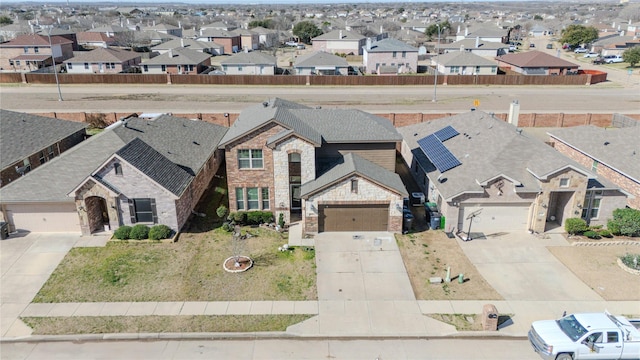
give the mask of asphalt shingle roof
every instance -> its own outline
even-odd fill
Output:
[[[193,179],[216,149],[228,128],[213,124],[165,115],[161,116],[154,120],[148,120],[137,118],[130,118],[126,122],[92,137],[45,164],[33,170],[29,175],[16,180],[0,189],[0,199],[3,203],[18,202],[55,202],[74,201],[67,195],[100,167],[103,163],[128,144],[133,143],[129,151],[142,149],[145,155],[142,160],[136,160],[134,152],[124,151],[127,160],[144,171],[150,171],[146,175],[155,180],[162,170],[143,160],[156,159],[166,166],[181,168],[177,179],[158,182],[174,193],[184,188],[185,173]],[[138,143],[138,139],[173,164],[171,165]]]
[[[586,154],[590,157],[594,158],[599,162],[616,169],[639,182],[640,182],[640,126],[623,128],[602,128],[591,125],[587,125],[553,130],[549,132],[550,136]]]
[[[484,112],[474,111],[418,124],[397,128],[415,157],[420,161],[431,180],[435,181],[441,174],[425,157],[418,145],[417,141],[449,125],[460,133],[456,136],[447,140],[443,144],[462,164],[441,175],[448,180],[438,183],[438,189],[446,200],[465,192],[477,192],[483,190],[478,184],[502,175],[506,176],[522,184],[516,191],[521,192],[539,192],[538,178],[542,178],[564,168],[571,167],[591,176],[596,177],[574,161],[566,157],[544,143],[521,133],[517,132],[515,127]]]
[[[77,55],[70,59],[64,61],[65,63],[86,62],[111,62],[118,63],[141,57],[141,54],[135,52],[110,48],[97,48],[87,52],[76,52]]]
[[[319,177],[302,185],[301,188],[301,196],[305,198],[312,194],[353,175],[358,175],[368,179],[382,186],[405,196],[409,195],[399,175],[367,160],[353,153],[346,153],[343,158],[343,162],[335,166]]]
[[[175,195],[179,197],[187,187],[191,181],[192,177],[189,173],[154,149],[139,138],[135,138],[122,148],[116,152],[117,155],[148,176],[157,183]]]
[[[454,51],[439,56],[438,60],[442,65],[447,66],[497,66],[497,63],[467,51]]]
[[[348,41],[365,39],[365,36],[361,35],[361,34],[345,30],[333,30],[333,31],[320,35],[312,39],[312,41],[321,40],[348,40]],[[342,34],[342,37],[339,35]]]
[[[219,49],[223,48],[223,46],[214,42],[202,41],[195,40],[191,39],[174,39],[152,47],[153,50],[165,50],[179,48],[188,48],[193,50],[214,49]]]
[[[186,48],[175,48],[168,52],[142,62],[141,65],[194,65],[199,64],[210,58],[209,54]]]
[[[551,55],[538,51],[526,51],[528,52],[506,54],[501,56],[496,57],[497,60],[523,68],[553,67],[554,68],[560,67],[567,68],[578,68],[578,65]]]
[[[476,38],[467,38],[454,42],[450,44],[443,44],[439,45],[440,49],[452,49],[459,50],[462,46],[465,49],[493,50],[497,50],[503,48],[508,48],[507,44],[496,42],[492,42],[480,40],[478,42],[478,47],[476,47]]]
[[[268,65],[275,66],[277,62],[276,57],[272,56],[259,52],[242,52],[233,55],[221,61],[220,60],[220,64],[233,65]]]
[[[12,164],[33,154],[49,146],[54,144],[70,135],[87,127],[87,124],[75,122],[5,110],[0,110],[0,168],[4,169]]]
[[[348,67],[348,63],[345,58],[340,57],[323,51],[319,51],[308,54],[299,56],[294,63],[294,67],[308,67],[327,66],[344,67]]]
[[[300,136],[319,146],[324,142],[333,143],[342,143],[347,142],[362,143],[398,141],[402,139],[391,123],[387,119],[357,110],[339,109],[314,109],[300,104],[276,98],[264,103],[248,108],[241,112],[240,117],[236,120],[223,139],[221,144],[226,145],[255,129],[272,121],[276,122],[293,131]]]
[[[373,43],[370,49],[365,50],[370,53],[383,52],[392,52],[397,51],[414,52],[418,52],[418,49],[405,43],[393,38],[387,38]]]
[[[49,47],[49,40],[47,35],[29,34],[21,35],[15,38],[4,43],[0,44],[0,47],[11,47],[34,46]],[[51,44],[70,44],[74,42],[61,36],[51,36]]]

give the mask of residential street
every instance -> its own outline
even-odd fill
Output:
[[[434,86],[376,87],[280,87],[145,85],[61,85],[63,101],[59,102],[55,85],[3,85],[0,89],[0,99],[3,109],[28,112],[150,112],[197,113],[227,112],[238,113],[243,109],[272,97],[279,97],[313,106],[344,108],[354,108],[373,113],[406,112],[434,113],[463,112],[473,107],[475,98],[480,101],[479,109],[488,112],[504,113],[508,111],[510,102],[519,100],[522,113],[637,113],[640,96],[637,87],[619,83],[609,82],[588,86],[549,86],[531,87],[509,86],[437,86],[437,103],[433,102]]]
[[[119,359],[123,360],[134,359],[138,360],[151,359],[155,360],[202,359],[265,360],[308,359],[391,360],[420,359],[455,360],[461,359],[490,360],[510,359],[531,360],[539,359],[527,340],[461,339],[351,340],[318,340],[272,339],[259,340],[249,339],[236,340],[160,341],[138,342],[124,341],[102,342],[72,342],[12,343],[2,344],[2,360],[77,359]]]

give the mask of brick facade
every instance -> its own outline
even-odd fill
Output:
[[[27,158],[30,165],[31,171],[43,164],[53,159],[85,139],[86,133],[84,129],[82,129],[70,135],[58,142],[44,147]],[[3,186],[20,177],[21,175],[16,172],[16,166],[20,167],[24,166],[24,159],[21,159],[0,172],[0,187]],[[28,177],[28,172],[24,175]]]
[[[634,180],[629,177],[622,174],[616,170],[602,163],[598,163],[596,170],[597,175],[602,176],[621,188],[635,197],[635,198],[628,197],[627,202],[628,206],[636,209],[640,209],[640,182]],[[594,159],[579,151],[556,139],[553,139],[554,143],[554,148],[561,153],[584,166],[587,168],[591,169],[594,163]]]

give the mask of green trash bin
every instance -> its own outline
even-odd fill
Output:
[[[440,229],[445,229],[445,216],[443,215],[441,215],[440,222]]]

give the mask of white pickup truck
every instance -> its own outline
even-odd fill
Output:
[[[606,312],[604,313],[581,313],[568,315],[556,320],[534,321],[527,337],[535,350],[544,360],[578,360],[587,359],[610,360],[640,360],[640,320],[630,320],[622,316],[614,316]]]

